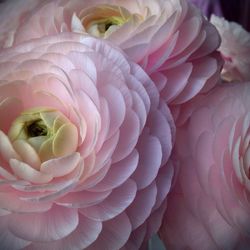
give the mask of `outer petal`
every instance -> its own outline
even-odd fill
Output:
[[[23,214],[18,214],[11,216],[9,224],[10,231],[17,235],[21,238],[28,239],[31,241],[41,240],[39,241],[49,241],[61,239],[66,236],[75,230],[78,224],[79,220],[77,210],[54,206],[52,209],[47,212],[43,213]],[[22,227],[19,226],[22,225]]]
[[[2,248],[8,250],[17,250],[25,247],[29,245],[30,243],[30,242],[17,237],[11,232],[8,229],[8,216],[1,216],[0,221],[0,243]]]
[[[75,231],[63,239],[62,240],[58,240],[52,243],[33,243],[28,247],[24,249],[28,250],[32,250],[34,249],[41,250],[45,248],[49,250],[57,250],[78,249],[84,249],[89,246],[89,245],[95,241],[102,229],[102,224],[99,222],[91,220],[81,215],[79,215],[79,223]]]
[[[129,220],[125,213],[122,213],[115,219],[110,220],[103,223],[103,228],[98,238],[91,246],[87,248],[88,250],[95,249],[103,248],[104,249],[118,249],[122,247],[126,242],[128,239],[131,232],[131,225]]]
[[[136,193],[136,185],[134,181],[130,180],[129,180],[124,183],[124,184],[117,188],[112,191],[112,192],[105,200],[98,204],[87,208],[80,209],[80,213],[84,214],[87,217],[94,220],[101,221],[105,221],[113,218],[118,215],[126,209],[133,201],[135,197]]]
[[[198,97],[184,107],[180,114],[188,118],[177,129],[176,145],[173,155],[173,162],[178,169],[178,174],[175,185],[171,192],[167,210],[160,232],[162,238],[171,249],[221,249],[240,249],[250,243],[249,226],[250,217],[249,210],[249,165],[247,160],[249,144],[249,110],[250,104],[248,96],[250,92],[249,82],[239,84],[235,83],[217,87],[207,95]],[[185,114],[188,109],[192,113]]]

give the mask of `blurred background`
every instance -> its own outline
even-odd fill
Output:
[[[246,30],[250,31],[250,0],[187,0],[190,2],[197,6],[197,7],[201,9],[205,16],[209,18],[211,14],[215,14],[219,16],[222,16],[229,21],[233,21],[238,23],[242,25]]]

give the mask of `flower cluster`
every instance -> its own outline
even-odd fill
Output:
[[[161,237],[170,249],[214,250],[227,249],[231,250],[242,249],[249,249],[250,243],[249,225],[250,221],[250,152],[249,148],[250,142],[250,104],[249,100],[250,94],[249,70],[250,34],[239,25],[235,23],[229,23],[223,18],[212,16],[211,21],[216,27],[221,35],[222,41],[219,51],[225,60],[225,64],[221,73],[222,83],[205,95],[199,95],[180,107],[178,119],[176,121],[176,139],[174,149],[171,156],[178,174],[176,176],[175,184],[168,198],[168,206],[160,232]]]
[[[249,245],[248,225],[250,217],[249,206],[249,106],[248,94],[250,90],[247,83],[226,83],[226,81],[249,80],[248,66],[249,34],[240,27],[215,17],[209,22],[198,9],[185,0],[70,0],[13,0],[0,3],[0,243],[1,249],[12,250],[70,250],[99,250],[128,250],[147,249],[147,242],[160,228],[160,235],[170,249],[226,249],[243,248]],[[232,35],[231,43],[226,40]]]

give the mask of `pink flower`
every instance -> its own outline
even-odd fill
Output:
[[[250,70],[249,72],[250,64],[250,34],[240,25],[234,22],[227,22],[224,18],[220,18],[214,15],[212,15],[211,19],[211,23],[215,25],[222,39],[221,45],[219,49],[225,61],[225,65],[224,65],[222,73],[222,77],[227,81],[233,81],[237,80],[242,81],[246,81],[250,80]]]
[[[4,3],[0,3],[0,50],[3,48],[10,47],[13,43],[13,42],[15,35],[16,30],[24,21],[26,17],[30,15],[30,12],[34,10],[37,7],[42,5],[41,1],[37,0],[21,0],[23,1],[17,0],[6,1]],[[45,2],[44,0],[43,3]]]
[[[176,145],[173,156],[175,163],[179,168],[176,184],[169,196],[167,210],[161,230],[161,236],[170,249],[214,250],[218,249],[248,249],[250,244],[250,236],[249,232],[250,218],[250,148],[249,144],[250,138],[250,86],[248,82],[240,84],[229,84],[218,87],[206,96],[200,96],[184,108],[180,116],[184,115],[186,122],[179,123],[176,133]],[[187,113],[191,114],[190,118],[186,119]]]
[[[95,0],[91,1],[87,0],[75,0],[69,1],[61,0],[59,1],[52,1],[30,17],[26,24],[21,26],[16,35],[14,43],[17,44],[23,41],[47,35],[55,34],[66,31],[71,31],[79,33],[87,32],[91,35],[109,40],[116,45],[120,46],[131,59],[141,65],[152,78],[161,92],[162,97],[169,103],[176,104],[184,103],[192,98],[199,92],[205,92],[216,84],[220,75],[221,65],[220,55],[214,51],[219,47],[220,39],[216,30],[202,15],[199,10],[184,0],[140,0],[136,1],[132,0],[122,1],[114,0],[110,1],[104,0]]]
[[[166,105],[159,98],[159,94],[153,83],[138,65],[127,60],[119,50],[103,41],[77,34],[64,34],[42,38],[4,50],[0,55],[0,212],[0,245],[2,249],[51,249],[55,250],[70,249],[137,249],[159,228],[166,204],[165,199],[170,187],[174,169],[168,160],[172,146],[174,128],[170,113]]]

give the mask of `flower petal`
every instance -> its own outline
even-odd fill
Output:
[[[86,249],[86,250],[107,249],[119,249],[125,244],[128,239],[131,232],[131,225],[129,220],[126,214],[122,213],[115,218],[107,221],[103,223],[103,228],[99,236],[95,242]]]
[[[9,222],[9,230],[19,237],[27,240],[34,241],[44,241],[48,242],[49,241],[61,239],[67,236],[76,229],[79,221],[77,210],[64,208],[62,207],[55,206],[47,212],[43,213],[16,214],[12,215]]]
[[[37,170],[41,169],[40,168],[41,162],[39,157],[37,153],[33,147],[28,143],[24,140],[18,139],[20,140],[16,140],[13,142],[13,146],[17,153],[21,156],[23,161],[27,163],[29,165],[33,167]]]
[[[108,220],[113,218],[122,212],[131,204],[135,197],[136,193],[136,185],[134,181],[130,180],[129,180],[124,183],[124,184],[117,188],[113,190],[111,194],[102,202],[94,206],[93,206],[86,208],[80,209],[79,211],[87,217],[91,219],[99,221],[103,221]]]
[[[42,173],[36,170],[27,164],[23,162],[13,159],[11,159],[10,162],[10,166],[16,176],[24,180],[35,183],[46,183],[52,180],[53,177],[52,176],[48,174]]]
[[[111,191],[99,192],[92,192],[86,191],[72,192],[63,196],[61,199],[59,199],[56,203],[63,206],[77,208],[90,207],[100,203],[108,197],[112,191],[110,190]]]
[[[138,152],[134,150],[128,157],[121,161],[113,165],[112,166],[112,167],[108,172],[102,181],[101,181],[96,185],[92,188],[89,190],[98,191],[103,191],[112,189],[120,185],[126,181],[132,174],[135,170],[137,166],[139,158]]]
[[[151,185],[142,190],[139,190],[134,201],[128,208],[126,212],[131,222],[133,230],[139,227],[149,216],[154,205],[155,205],[157,192],[156,184],[152,183]]]
[[[68,174],[75,169],[78,164],[80,160],[80,154],[76,152],[68,156],[53,159],[46,161],[42,163],[40,171],[43,173],[48,174],[54,177],[60,177]]]
[[[8,162],[11,159],[16,159],[20,160],[21,159],[19,155],[17,154],[12,145],[8,137],[0,130],[0,154],[3,159]]]
[[[80,214],[79,215],[79,223],[76,229],[70,234],[64,238],[63,239],[52,242],[44,243],[34,243],[25,249],[30,250],[36,249],[37,250],[42,250],[46,248],[48,250],[58,250],[79,249],[84,249],[94,242],[100,233],[102,229],[102,223],[100,222],[91,220],[87,218]]]
[[[30,244],[30,242],[17,237],[8,229],[8,221],[9,217],[7,216],[2,216],[4,217],[0,217],[0,245],[2,249],[9,250],[18,250],[24,248]]]
[[[139,163],[135,171],[132,176],[132,178],[136,181],[138,189],[142,189],[149,185],[155,178],[157,176],[160,166],[161,166],[162,154],[161,146],[158,138],[151,136],[145,136],[143,139],[142,137],[140,141],[139,152]],[[141,178],[141,172],[143,172],[144,173],[143,178]]]

